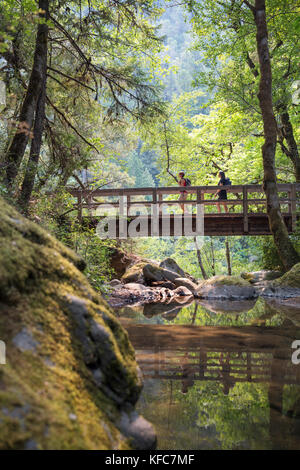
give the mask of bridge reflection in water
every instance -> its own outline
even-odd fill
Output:
[[[129,324],[124,324],[129,334],[129,337],[135,349],[137,361],[143,374],[144,380],[170,381],[175,384],[178,391],[178,384],[182,394],[186,394],[199,382],[216,382],[222,385],[223,395],[228,395],[235,385],[239,383],[267,384],[268,390],[269,412],[269,430],[270,448],[277,449],[283,448],[300,449],[300,387],[293,400],[289,400],[288,409],[284,404],[284,386],[300,385],[300,365],[292,364],[292,344],[295,339],[300,339],[300,329],[288,325],[288,328],[254,326],[232,327],[177,325]]]

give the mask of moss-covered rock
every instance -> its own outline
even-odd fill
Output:
[[[123,276],[127,268],[135,262],[136,262],[137,257],[134,255],[126,253],[125,251],[118,247],[113,247],[109,249],[109,258],[110,266],[112,269],[116,277],[119,279]]]
[[[157,265],[148,263],[143,268],[143,275],[146,282],[150,282],[169,281],[174,282],[175,279],[179,277],[179,275],[173,271],[163,268]]]
[[[289,271],[279,278],[269,282],[260,283],[262,284],[259,287],[260,294],[267,297],[280,297],[285,298],[296,297],[300,297],[300,263],[298,263]]]
[[[141,383],[133,349],[124,330],[115,318],[104,300],[93,291],[83,274],[79,270],[84,268],[84,264],[73,252],[62,245],[41,228],[23,217],[0,198],[0,340],[6,343],[6,365],[0,365],[0,449],[103,449],[141,447],[154,447],[155,435],[149,431],[149,425],[145,424],[147,438],[139,442],[129,425],[127,436],[123,424],[126,420],[124,413],[128,415],[128,422],[132,422],[132,414],[141,389]]]
[[[241,277],[246,280],[247,280],[253,284],[266,281],[274,280],[282,276],[284,274],[283,273],[279,271],[263,270],[262,271],[250,272],[245,272],[241,273]]]
[[[257,297],[258,294],[256,293],[255,288],[251,286],[250,282],[244,279],[239,276],[227,276],[223,275],[221,276],[215,276],[207,280],[201,282],[197,290],[197,296],[200,298],[222,299],[235,300],[251,299]]]
[[[159,265],[161,267],[169,270],[174,272],[178,274],[178,277],[186,278],[185,273],[176,262],[176,261],[171,258],[166,258],[166,259],[162,261]]]
[[[275,280],[273,283],[274,286],[287,287],[297,288],[300,289],[300,263],[294,265],[291,270],[286,273],[281,277]]]
[[[121,279],[123,283],[143,283],[144,281],[143,273],[143,269],[146,264],[148,264],[148,261],[145,261],[141,260],[128,267]]]
[[[178,278],[186,278],[192,281],[193,282],[197,282],[195,278],[181,268],[173,258],[167,258],[160,262],[159,266],[173,272],[178,274]]]

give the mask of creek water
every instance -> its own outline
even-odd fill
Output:
[[[143,375],[144,388],[137,406],[138,411],[155,426],[158,438],[158,449],[192,449],[300,449],[300,366],[297,362],[299,345],[295,348],[294,340],[300,340],[300,306],[291,306],[265,301],[260,298],[256,301],[234,302],[193,302],[188,305],[158,304],[117,309],[116,313],[128,333],[136,352],[136,358]]]

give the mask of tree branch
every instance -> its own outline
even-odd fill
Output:
[[[84,83],[83,83],[79,80],[64,73],[58,70],[53,68],[53,67],[48,66],[48,69],[54,72],[59,74],[64,77],[77,83],[86,88],[91,90],[91,91],[95,92],[97,91],[93,88],[89,86]]]
[[[100,154],[100,151],[80,133],[70,122],[66,117],[51,101],[47,95],[47,101],[49,104],[56,112],[66,123],[86,144],[92,148],[99,154]]]
[[[164,121],[164,131],[165,141],[167,157],[167,166],[166,171],[174,178],[177,183],[178,181],[178,180],[176,176],[170,171],[170,157],[169,144],[167,134],[166,121]]]
[[[256,10],[254,6],[255,5],[253,5],[247,0],[243,0],[243,3],[247,5],[250,10],[254,13],[256,12]]]

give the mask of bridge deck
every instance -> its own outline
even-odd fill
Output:
[[[180,215],[175,216],[171,214],[170,217],[158,216],[158,231],[154,234],[153,225],[153,221],[150,217],[136,216],[127,216],[127,233],[131,222],[138,221],[146,230],[145,235],[141,231],[131,232],[130,238],[153,235],[151,236],[191,236],[195,235],[214,236],[240,236],[245,235],[250,236],[267,235],[271,235],[267,214],[248,214],[248,228],[245,230],[243,214],[231,213],[233,214],[205,214],[204,217],[203,229],[197,231],[196,214],[192,214],[190,226],[192,229],[190,234],[188,230],[184,231],[184,218]],[[82,221],[90,228],[96,228],[102,217],[85,216]],[[289,214],[283,214],[284,219],[289,233],[293,233],[292,224],[292,216]],[[115,234],[114,238],[122,238],[120,223],[119,219],[116,219]],[[164,229],[168,223],[169,230],[167,233]],[[300,220],[300,215],[297,215],[297,220]]]
[[[73,209],[78,211],[78,221],[96,227],[101,219],[105,219],[114,228],[109,238],[129,238],[145,236],[182,236],[205,235],[215,236],[238,235],[271,235],[266,210],[266,198],[261,185],[235,185],[223,187],[227,192],[229,198],[224,202],[229,210],[228,214],[216,212],[216,200],[211,197],[221,188],[217,186],[200,186],[188,187],[188,199],[184,201],[177,200],[184,188],[176,187],[152,188],[124,188],[85,190],[69,188],[70,194],[78,200]],[[296,183],[278,184],[279,198],[281,209],[288,231],[293,232],[300,217],[300,184]],[[189,214],[182,215],[181,205],[185,206]]]

